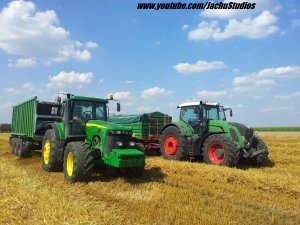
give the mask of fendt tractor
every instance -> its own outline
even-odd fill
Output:
[[[83,181],[89,177],[92,168],[96,165],[104,165],[115,168],[124,174],[132,176],[141,176],[144,170],[145,160],[144,150],[131,140],[133,131],[120,125],[108,122],[109,112],[107,103],[114,98],[105,99],[77,96],[66,94],[66,98],[61,103],[61,98],[57,97],[55,102],[39,102],[36,97],[18,105],[13,107],[12,128],[12,133],[10,139],[12,153],[21,157],[28,156],[32,150],[42,149],[42,168],[47,171],[54,171],[63,170],[65,179],[71,182]],[[117,101],[117,111],[120,111],[120,103]]]
[[[265,143],[254,133],[253,129],[242,124],[233,122],[226,121],[225,111],[229,111],[232,117],[232,109],[224,107],[217,103],[199,102],[184,103],[178,106],[180,110],[179,122],[167,124],[162,130],[161,135],[160,149],[164,159],[175,160],[203,161],[209,164],[228,166],[236,166],[239,161],[246,162],[260,166],[264,165],[268,158],[268,149]]]

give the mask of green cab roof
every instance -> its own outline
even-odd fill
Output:
[[[104,99],[91,97],[83,96],[71,96],[70,99],[72,100],[76,100],[91,101],[100,102],[104,103],[108,103],[108,99]],[[62,100],[65,101],[66,101],[66,99]]]

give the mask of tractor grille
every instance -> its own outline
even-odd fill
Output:
[[[106,138],[106,154],[109,156],[113,148],[116,148],[125,149],[129,148],[129,143],[131,140],[131,136],[129,135],[114,135],[108,134]],[[124,144],[120,147],[119,147],[115,144],[119,141],[123,143]]]

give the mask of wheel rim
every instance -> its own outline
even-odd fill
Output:
[[[173,135],[169,135],[165,140],[164,143],[165,153],[166,151],[167,155],[172,156],[176,154],[178,150],[178,141]]]
[[[73,156],[72,152],[69,152],[67,156],[67,172],[69,176],[72,176],[73,172],[74,163]]]
[[[48,138],[45,142],[43,152],[43,156],[45,164],[48,165],[50,157],[50,151],[51,147],[50,145],[50,141]]]
[[[225,155],[225,151],[223,147],[220,143],[212,143],[209,148],[208,153],[209,158],[213,164],[220,164],[224,161]]]

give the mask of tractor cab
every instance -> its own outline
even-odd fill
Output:
[[[194,133],[199,133],[200,130],[208,132],[207,131],[206,126],[210,119],[211,120],[217,120],[226,121],[226,116],[225,111],[230,110],[230,116],[232,116],[232,109],[230,108],[225,108],[218,103],[211,103],[205,102],[199,101],[201,102],[194,102],[184,103],[179,105],[178,108],[180,108],[180,120],[185,122],[186,123],[193,129]]]

